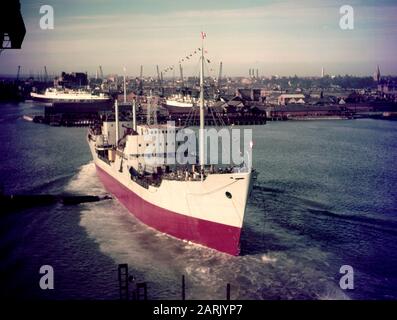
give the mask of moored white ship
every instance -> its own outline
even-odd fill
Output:
[[[166,106],[183,108],[192,108],[193,106],[197,106],[198,100],[190,96],[191,95],[174,94],[167,98],[165,102]]]
[[[50,103],[59,102],[89,103],[96,102],[107,102],[111,100],[109,96],[103,93],[95,94],[85,90],[78,90],[62,88],[47,88],[44,93],[31,92],[31,96],[33,100],[37,101]]]
[[[164,105],[163,105],[169,112],[174,113],[186,113],[191,112],[192,108],[199,109],[200,99],[194,97],[189,94],[184,94],[178,93],[180,94],[174,94],[168,97],[165,101]],[[212,100],[207,100],[205,106],[206,108],[210,107],[214,105],[214,101]]]

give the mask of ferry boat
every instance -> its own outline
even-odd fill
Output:
[[[136,217],[145,224],[159,231],[180,239],[211,248],[232,255],[238,255],[240,251],[240,236],[254,172],[250,165],[244,164],[237,166],[222,167],[205,164],[204,137],[204,58],[202,49],[200,75],[200,96],[199,103],[200,113],[199,152],[198,163],[189,165],[167,164],[166,157],[177,157],[182,155],[176,151],[178,142],[169,138],[184,128],[173,125],[137,125],[135,103],[132,106],[133,122],[119,121],[117,100],[115,103],[115,120],[104,121],[100,127],[93,127],[88,131],[87,138],[98,176],[107,190],[111,193]],[[152,157],[149,164],[146,157]],[[166,141],[163,145],[157,141]]]

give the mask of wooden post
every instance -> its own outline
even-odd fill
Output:
[[[227,283],[226,292],[226,300],[230,300],[230,283]]]
[[[129,289],[128,268],[128,264],[119,264],[118,269],[119,292],[120,296],[120,300],[128,300],[129,298]]]
[[[182,275],[182,300],[185,300],[185,277],[186,276]]]
[[[141,300],[142,296],[143,298],[143,300],[147,300],[147,286],[146,282],[141,282],[143,283],[137,283],[136,286],[136,300]],[[139,289],[143,289],[143,294],[141,294],[141,290]]]

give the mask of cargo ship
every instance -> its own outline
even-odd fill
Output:
[[[237,166],[221,167],[206,164],[204,146],[204,54],[202,49],[200,75],[200,94],[199,105],[200,111],[199,154],[196,164],[171,164],[164,160],[182,155],[176,149],[178,142],[169,138],[184,128],[169,124],[163,125],[137,125],[135,103],[132,103],[132,121],[119,121],[117,100],[115,103],[115,120],[103,121],[101,126],[89,128],[87,139],[96,168],[97,173],[105,188],[112,194],[141,222],[161,232],[182,240],[208,247],[232,255],[238,255],[240,251],[240,236],[254,171],[249,164],[243,163]],[[158,141],[168,141],[159,144]]]

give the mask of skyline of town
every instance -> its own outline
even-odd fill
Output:
[[[384,75],[397,75],[397,64],[393,53],[397,48],[395,39],[397,4],[392,1],[349,1],[354,10],[354,30],[342,30],[339,25],[341,15],[339,10],[345,1],[326,0],[320,3],[310,0],[297,3],[289,1],[240,0],[211,2],[207,1],[160,1],[154,0],[146,2],[117,0],[113,1],[100,0],[70,1],[50,0],[46,3],[54,8],[54,30],[42,30],[39,23],[41,3],[33,0],[21,0],[21,10],[27,31],[21,50],[4,50],[0,56],[0,70],[2,74],[15,74],[19,64],[22,68],[22,74],[37,73],[46,65],[49,73],[83,71],[93,75],[100,64],[106,74],[122,74],[125,65],[129,76],[139,75],[142,64],[145,76],[156,76],[156,64],[162,69],[172,66],[177,66],[180,60],[201,45],[200,32],[204,30],[207,34],[205,45],[210,64],[206,73],[211,76],[217,76],[220,61],[223,61],[224,76],[247,76],[249,68],[258,69],[260,76],[320,76],[322,67],[327,75],[343,75],[372,76],[378,64]],[[183,63],[185,76],[198,74],[198,57]],[[171,77],[172,73],[168,72],[164,77]]]

